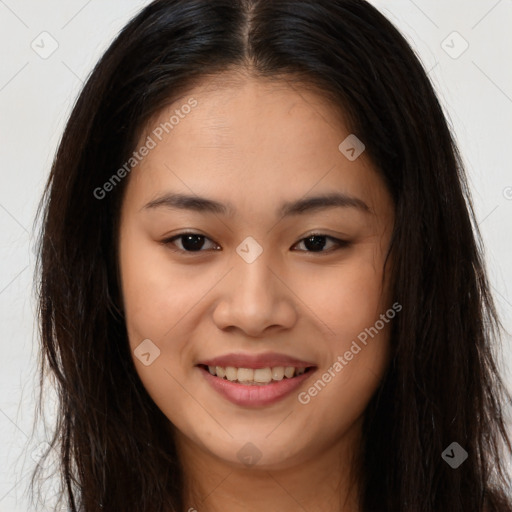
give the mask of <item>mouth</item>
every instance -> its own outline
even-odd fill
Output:
[[[217,364],[206,364],[214,362],[221,363],[220,359],[208,361],[196,365],[201,374],[210,388],[223,398],[238,406],[253,408],[269,406],[289,396],[314,374],[317,367],[301,361],[275,358],[269,359],[262,359],[256,360],[238,359],[244,366],[227,366],[221,366]],[[234,358],[230,357],[229,362],[233,363]],[[281,365],[285,360],[289,365]],[[298,366],[291,366],[292,363]]]
[[[288,366],[281,366],[258,368],[248,368],[227,366],[227,367],[199,364],[200,368],[216,378],[235,383],[248,386],[266,386],[280,381],[294,379],[314,370],[315,366],[300,367]]]

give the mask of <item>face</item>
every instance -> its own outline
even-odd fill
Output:
[[[122,292],[130,346],[136,371],[152,399],[170,421],[180,444],[239,467],[256,463],[263,468],[284,468],[311,459],[335,445],[360,423],[361,416],[377,387],[388,362],[390,324],[400,308],[390,297],[387,277],[383,284],[384,265],[394,220],[392,200],[380,176],[352,137],[339,147],[351,133],[340,114],[319,94],[280,82],[225,75],[196,87],[154,119],[139,141],[141,160],[131,172],[122,205],[119,244]]]

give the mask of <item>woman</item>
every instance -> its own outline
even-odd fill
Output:
[[[362,0],[284,1],[156,0],[126,26],[92,72],[72,112],[55,160],[42,205],[44,223],[40,249],[40,306],[43,364],[55,376],[60,398],[58,421],[52,445],[59,449],[64,498],[71,510],[176,511],[306,510],[311,511],[510,511],[502,450],[512,451],[500,408],[509,397],[496,368],[492,347],[499,325],[486,278],[471,203],[459,155],[427,76],[403,36],[374,8]]]

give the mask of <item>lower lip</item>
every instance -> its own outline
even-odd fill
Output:
[[[242,406],[265,406],[275,403],[289,395],[314,373],[314,369],[312,368],[302,375],[291,378],[284,378],[280,381],[274,381],[265,385],[247,385],[234,382],[214,376],[204,367],[198,366],[199,369],[213,389],[233,403]]]

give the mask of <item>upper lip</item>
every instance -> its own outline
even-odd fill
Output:
[[[267,353],[252,355],[251,354],[237,353],[228,354],[201,361],[199,365],[227,367],[244,368],[254,369],[270,367],[291,366],[298,368],[305,368],[315,366],[313,363],[302,360],[283,354],[268,352]]]

